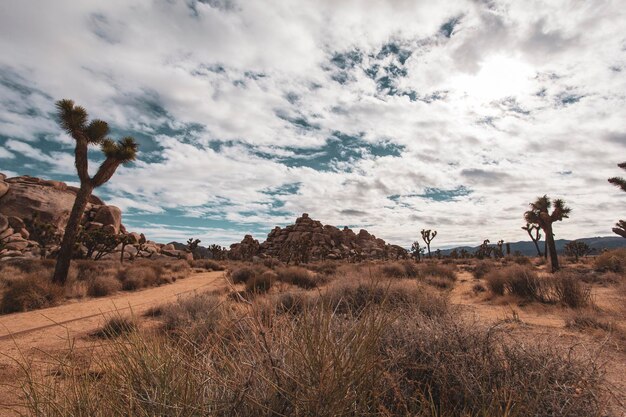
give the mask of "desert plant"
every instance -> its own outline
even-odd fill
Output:
[[[480,279],[484,277],[488,272],[492,270],[494,266],[492,261],[485,261],[481,260],[476,263],[472,269],[472,273],[476,279]]]
[[[104,297],[109,295],[121,289],[122,286],[119,280],[112,276],[105,275],[103,276],[98,276],[89,282],[88,284],[87,295],[94,297]]]
[[[593,251],[585,242],[581,241],[571,241],[566,244],[564,248],[565,254],[569,256],[574,257],[576,262],[582,257],[589,255]]]
[[[24,222],[29,233],[29,239],[34,241],[39,244],[41,259],[45,259],[48,256],[50,248],[59,244],[61,240],[61,237],[57,227],[52,224],[41,221],[38,213],[34,213],[31,219],[24,219]]]
[[[536,201],[530,204],[531,209],[525,212],[524,217],[527,223],[536,224],[544,231],[546,237],[546,241],[550,262],[552,272],[558,271],[559,267],[558,257],[554,240],[553,223],[557,221],[561,221],[565,218],[568,218],[571,211],[570,207],[565,206],[565,202],[561,199],[557,199],[552,202],[548,196],[546,195],[536,198]],[[551,213],[549,209],[553,209]]]
[[[280,268],[276,270],[277,278],[279,281],[291,284],[302,288],[309,289],[316,287],[325,281],[320,276],[311,272],[304,268],[292,266],[292,267]]]
[[[549,281],[552,291],[552,296],[555,302],[558,302],[572,308],[580,308],[591,304],[591,292],[589,287],[581,283],[579,276],[570,272],[561,271]]]
[[[604,252],[597,256],[594,260],[594,270],[601,272],[608,272],[621,273],[626,271],[626,248],[622,248]]]
[[[543,256],[539,247],[538,243],[541,238],[542,237],[540,232],[541,228],[537,225],[529,223],[527,223],[526,226],[523,226],[522,229],[527,231],[528,234],[535,246],[539,257]]]
[[[2,294],[0,301],[0,313],[4,314],[9,313],[38,309],[48,307],[54,305],[63,297],[63,290],[57,286],[50,283],[49,279],[49,275],[39,272],[32,272],[9,282],[8,286]]]
[[[431,254],[430,245],[431,241],[436,237],[437,233],[437,231],[429,229],[422,229],[421,232],[422,239],[423,239],[427,246],[428,254],[429,259],[432,258]]]
[[[419,241],[414,241],[411,247],[411,256],[418,262],[420,262],[423,254],[424,254],[425,248],[420,247],[420,245]]]
[[[116,234],[103,228],[98,228],[87,230],[81,227],[76,241],[87,249],[85,256],[88,259],[100,260],[104,256],[113,252],[120,243],[120,237]]]
[[[277,274],[274,272],[269,270],[257,275],[252,278],[246,282],[245,288],[246,292],[254,294],[258,294],[267,293],[271,288],[274,283],[277,279]]]
[[[490,258],[494,250],[494,248],[490,245],[490,241],[489,239],[485,239],[481,245],[478,248],[475,253],[476,258],[481,260],[485,258]]]
[[[626,221],[620,219],[616,224],[612,231],[622,237],[626,238]],[[626,179],[619,177],[613,177],[608,179],[608,182],[618,187],[623,191],[626,191]],[[626,170],[626,161],[618,164],[619,168]]]
[[[135,321],[130,318],[121,316],[122,315],[117,315],[108,319],[102,328],[93,333],[93,337],[104,338],[113,338],[128,334],[137,330],[137,325]]]
[[[95,119],[88,123],[88,116],[86,110],[80,106],[76,106],[72,100],[65,100],[56,101],[56,106],[60,125],[75,141],[75,164],[80,182],[80,186],[69,217],[61,244],[53,277],[53,282],[60,285],[64,285],[66,281],[81,219],[84,213],[88,200],[94,189],[106,183],[113,175],[119,166],[135,159],[138,146],[132,137],[126,137],[117,143],[107,138],[109,131],[108,123]],[[89,177],[88,166],[88,145],[100,145],[105,158],[93,177]]]
[[[246,283],[257,275],[257,271],[250,267],[243,267],[230,272],[230,277],[233,283],[237,284],[240,283]]]

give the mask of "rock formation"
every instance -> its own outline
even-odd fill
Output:
[[[45,180],[28,176],[8,178],[0,172],[0,260],[11,258],[34,258],[40,256],[41,251],[37,242],[29,239],[31,233],[28,229],[25,220],[36,218],[41,223],[52,226],[58,233],[62,233],[72,208],[76,196],[77,188],[58,181]],[[102,229],[119,237],[128,236],[128,243],[117,247],[115,251],[103,257],[103,259],[120,259],[123,247],[125,260],[137,257],[154,258],[177,258],[188,259],[192,255],[186,251],[147,240],[141,233],[128,233],[122,223],[122,214],[119,208],[106,204],[93,194],[88,203],[81,222],[85,230]],[[54,248],[46,253],[55,253]]]
[[[362,229],[356,234],[347,227],[341,229],[328,225],[324,225],[320,222],[312,219],[305,212],[295,223],[284,228],[276,227],[269,233],[266,241],[260,244],[248,234],[241,243],[232,245],[229,257],[233,259],[250,259],[254,256],[277,258],[285,262],[306,262],[315,260],[332,259],[360,260],[369,259],[393,259],[406,258],[408,255],[406,250],[396,245],[391,245]]]

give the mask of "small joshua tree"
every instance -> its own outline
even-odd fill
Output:
[[[551,271],[556,272],[559,268],[558,257],[554,240],[553,223],[557,221],[561,221],[565,218],[568,218],[571,211],[569,207],[565,206],[565,202],[561,199],[557,199],[552,202],[548,196],[544,195],[543,197],[538,197],[535,202],[530,204],[531,209],[525,212],[524,217],[527,223],[536,224],[543,230],[546,236],[546,245],[548,254],[550,259]]]
[[[576,262],[578,262],[579,258],[589,255],[593,251],[585,242],[581,241],[571,241],[566,244],[564,248],[565,253],[569,256],[574,257]]]
[[[538,243],[542,236],[540,232],[541,228],[538,226],[527,222],[526,226],[523,226],[522,229],[527,231],[528,234],[535,246],[538,254],[538,258],[543,256],[539,247]]]
[[[423,239],[427,246],[429,260],[430,259],[432,258],[431,254],[430,245],[431,241],[436,237],[437,233],[437,231],[432,231],[429,229],[423,229],[421,232],[422,239]]]
[[[80,106],[76,106],[72,100],[64,100],[56,101],[56,106],[60,125],[75,141],[75,164],[80,182],[80,187],[67,223],[58,256],[53,278],[53,282],[60,285],[64,285],[67,279],[74,246],[79,231],[80,221],[84,213],[86,205],[94,189],[104,184],[113,176],[119,165],[132,161],[136,158],[137,145],[133,137],[125,137],[120,142],[115,142],[107,137],[109,130],[108,124],[101,120],[95,119],[89,122],[86,110]],[[100,145],[105,158],[94,176],[90,177],[88,171],[88,145]]]
[[[494,249],[490,244],[490,240],[486,238],[476,251],[475,256],[479,259],[490,258],[492,253],[493,253]]]
[[[196,259],[200,256],[197,253],[198,246],[201,241],[200,239],[197,239],[189,238],[186,245],[188,251],[192,254],[194,259]]]
[[[504,255],[503,247],[504,245],[504,241],[502,240],[500,240],[496,243],[497,247],[498,248],[494,248],[494,254],[495,258],[502,258]]]
[[[103,228],[98,228],[90,230],[81,229],[76,240],[87,249],[85,257],[88,259],[100,260],[104,256],[113,252],[118,245],[120,244],[121,240],[115,233],[108,231]]]
[[[425,249],[420,247],[419,241],[414,241],[411,247],[411,254],[418,264],[421,260],[421,257]]]
[[[616,224],[612,231],[616,234],[626,239],[626,220],[619,220]],[[608,179],[609,183],[610,183],[618,187],[623,191],[626,191],[626,179],[619,177],[613,177]],[[626,170],[626,162],[618,164],[618,167]]]

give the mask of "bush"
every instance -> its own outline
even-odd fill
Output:
[[[214,332],[218,328],[218,324],[223,312],[219,299],[212,295],[205,293],[200,293],[189,297],[181,298],[175,303],[161,307],[159,318],[163,321],[164,329],[177,338],[181,338],[193,343],[198,343],[206,339],[209,334]]]
[[[246,283],[257,275],[257,272],[253,269],[249,267],[244,267],[235,270],[230,273],[231,278],[233,283],[237,284],[242,283]]]
[[[94,333],[93,336],[101,338],[111,338],[118,337],[122,335],[128,334],[135,331],[137,327],[136,323],[132,320],[128,318],[120,316],[116,316],[109,319],[102,328]]]
[[[425,277],[425,278],[432,277],[444,279],[450,281],[456,281],[456,274],[453,266],[447,265],[440,265],[436,263],[428,262],[423,265],[420,271],[421,275]]]
[[[570,272],[562,271],[556,274],[555,274],[551,281],[555,300],[571,308],[580,308],[591,304],[591,293],[590,288],[582,284],[578,275]]]
[[[493,294],[498,295],[503,295],[506,293],[529,300],[544,301],[544,295],[542,291],[541,281],[533,269],[517,265],[513,265],[505,268],[493,270],[486,275],[487,285]]]
[[[442,315],[448,311],[447,299],[431,289],[413,281],[369,282],[362,281],[360,282],[343,282],[332,285],[323,296],[320,301],[328,306],[337,313],[359,314],[369,306],[383,306],[388,310],[412,309],[428,316]]]
[[[383,265],[380,269],[383,276],[391,278],[406,278],[406,271],[403,265],[399,263],[391,263]]]
[[[531,265],[531,261],[529,257],[521,255],[517,256],[515,256],[512,258],[513,262],[519,265]]]
[[[276,271],[277,279],[282,282],[291,284],[306,289],[316,288],[317,286],[325,281],[320,277],[304,268],[303,267],[293,267],[281,268]]]
[[[201,259],[197,260],[189,261],[191,266],[195,268],[201,268],[210,271],[223,271],[225,268],[214,260],[206,259]]]
[[[594,267],[596,271],[603,272],[608,272],[623,273],[626,269],[626,248],[621,248],[614,250],[605,252],[597,256],[594,261]]]
[[[55,305],[63,297],[63,288],[51,283],[49,274],[37,273],[31,273],[20,278],[9,281],[0,301],[0,313],[4,314],[31,310],[49,307]]]
[[[112,276],[98,276],[92,280],[88,283],[87,294],[93,297],[102,297],[107,296],[115,292],[120,290],[122,287],[121,283],[117,279]]]
[[[480,279],[482,278],[494,268],[493,262],[481,260],[477,262],[475,266],[471,269],[473,274],[476,279]]]
[[[326,276],[334,275],[337,271],[339,264],[336,262],[330,261],[326,261],[321,263],[309,265],[306,265],[307,268],[313,271]]]
[[[117,275],[122,284],[122,289],[129,291],[156,285],[161,277],[162,269],[158,266],[154,267],[146,265],[133,265],[119,271],[118,275]]]
[[[269,291],[277,278],[277,274],[272,271],[267,271],[259,275],[256,275],[252,278],[247,281],[245,288],[248,293],[252,293],[256,294],[265,293]]]

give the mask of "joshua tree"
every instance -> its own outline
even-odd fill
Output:
[[[494,251],[494,247],[490,246],[490,240],[486,238],[476,251],[475,256],[479,259],[484,259],[485,257],[490,258],[493,251]]]
[[[553,227],[553,223],[557,221],[561,221],[565,218],[568,218],[571,211],[569,207],[565,206],[565,202],[561,199],[557,199],[552,202],[548,196],[544,195],[543,197],[538,197],[536,201],[530,204],[531,209],[525,212],[524,217],[527,223],[536,224],[544,231],[546,238],[546,246],[550,259],[551,271],[554,272],[559,269],[558,258],[554,238]],[[550,208],[553,211],[550,213]]]
[[[593,251],[585,242],[581,241],[571,241],[565,245],[564,249],[566,254],[575,258],[576,262],[578,262],[579,258],[589,255]]]
[[[522,229],[527,231],[527,232],[534,244],[536,248],[539,257],[543,256],[539,247],[538,241],[540,240],[542,236],[540,232],[541,228],[538,226],[527,222],[526,226],[523,226]]]
[[[199,244],[202,241],[199,239],[197,239],[189,238],[186,245],[187,249],[192,255],[194,259],[198,259],[200,257],[197,251]]]
[[[423,229],[421,232],[422,239],[423,239],[427,246],[428,254],[429,259],[432,258],[431,254],[430,245],[431,241],[436,237],[437,233],[437,231],[432,231],[429,229]]]
[[[425,249],[420,247],[419,241],[414,241],[411,247],[411,254],[417,262],[421,262],[421,256],[422,256]]]
[[[614,233],[626,238],[626,221],[620,219],[612,230]],[[613,177],[608,179],[609,183],[610,183],[618,187],[623,191],[626,191],[626,179],[619,177]],[[626,162],[618,164],[618,167],[626,170]]]
[[[88,230],[81,228],[76,240],[87,249],[85,256],[88,259],[100,260],[104,256],[113,252],[117,246],[121,243],[121,238],[113,232],[108,231],[103,228],[99,228]]]
[[[80,182],[80,188],[77,193],[71,213],[67,223],[58,256],[53,278],[53,282],[60,285],[64,285],[66,281],[73,251],[81,220],[88,200],[95,188],[104,184],[112,177],[119,165],[132,161],[136,158],[137,145],[132,137],[125,137],[121,141],[115,142],[107,137],[109,130],[108,124],[101,120],[95,119],[88,123],[88,114],[83,107],[75,105],[73,100],[59,100],[56,105],[60,125],[75,141],[75,164]],[[88,145],[100,145],[105,158],[94,176],[90,177],[88,171]]]
[[[504,247],[504,242],[503,240],[499,240],[496,244],[497,245],[497,249],[494,248],[494,255],[496,258],[500,258],[504,256],[503,245]]]

